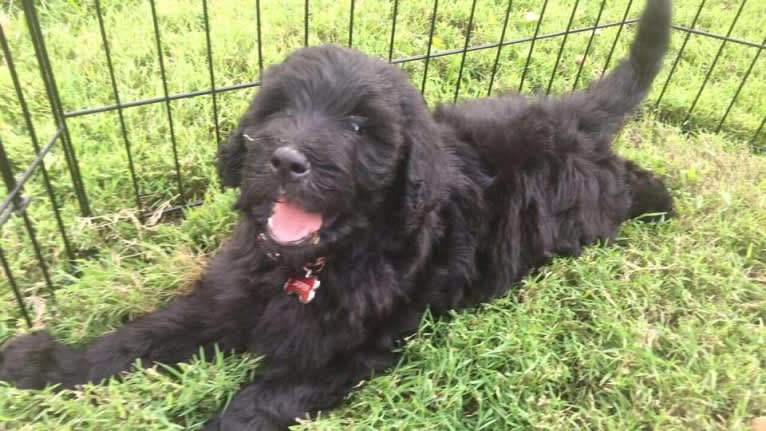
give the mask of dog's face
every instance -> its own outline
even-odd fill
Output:
[[[433,123],[420,95],[408,82],[405,75],[397,68],[352,50],[331,46],[300,50],[266,72],[259,92],[234,133],[219,149],[218,170],[225,185],[241,187],[241,194],[238,206],[283,253],[325,246],[346,238],[358,229],[368,227],[373,219],[394,208],[382,208],[387,198],[408,174],[408,158],[419,136],[432,134]]]

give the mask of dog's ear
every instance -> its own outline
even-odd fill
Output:
[[[413,87],[412,94],[404,104],[403,109],[407,123],[403,130],[406,156],[405,171],[405,196],[404,200],[405,228],[408,233],[421,227],[426,221],[427,216],[446,198],[450,162],[446,159],[451,156],[444,151],[436,124],[426,106],[420,94]]]
[[[242,132],[239,128],[233,131],[225,142],[221,142],[218,147],[216,164],[220,180],[222,185],[228,187],[238,187],[241,182],[243,164],[246,152],[246,149],[243,138]]]

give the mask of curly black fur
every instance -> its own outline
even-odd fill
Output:
[[[233,236],[190,293],[161,310],[130,323],[81,350],[69,349],[42,332],[12,340],[3,352],[0,377],[23,388],[37,388],[58,382],[65,388],[84,382],[97,382],[128,369],[135,360],[173,364],[217,345],[223,352],[252,352],[266,356],[269,371],[240,390],[228,407],[208,423],[207,429],[283,429],[297,418],[336,405],[356,382],[395,363],[397,344],[416,328],[427,307],[436,313],[480,303],[501,295],[532,269],[558,255],[575,256],[587,245],[611,241],[623,220],[649,212],[672,212],[671,197],[659,179],[615,155],[609,146],[628,115],[646,95],[668,45],[670,0],[649,0],[629,57],[604,79],[585,90],[555,99],[532,99],[510,95],[438,107],[433,115],[401,70],[349,49],[327,46],[300,50],[264,74],[263,86],[227,143],[220,145],[218,167],[223,183],[241,188],[237,208],[242,214]],[[318,244],[283,246],[268,240],[258,241],[279,194],[325,217]],[[283,283],[320,255],[328,260],[321,276],[322,286],[313,302],[304,305],[282,291]],[[300,181],[283,181],[268,164],[274,151],[285,144],[297,149],[309,159],[312,171]],[[267,252],[280,253],[274,260]]]

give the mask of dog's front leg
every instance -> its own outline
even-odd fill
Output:
[[[298,374],[294,374],[287,370],[280,370],[271,372],[242,388],[219,415],[209,421],[205,428],[206,431],[283,430],[295,423],[296,418],[305,418],[309,413],[333,406],[338,403],[349,388],[345,374],[335,373],[310,377]]]
[[[147,365],[157,362],[172,364],[188,359],[199,350],[199,346],[212,347],[213,343],[222,339],[219,329],[212,325],[205,311],[211,307],[205,294],[198,289],[187,296],[178,299],[163,309],[133,321],[112,333],[102,336],[84,350],[75,350],[58,342],[44,331],[18,337],[10,341],[0,355],[0,378],[22,388],[40,388],[49,384],[61,384],[62,389],[88,382],[97,382],[128,369],[137,359]]]
[[[301,418],[308,418],[318,412],[327,410],[341,402],[346,394],[375,371],[385,369],[396,363],[396,353],[375,351],[357,355],[351,361],[339,360],[329,367],[300,372],[285,368],[272,369],[261,377],[240,389],[227,406],[206,424],[204,431],[284,430]]]

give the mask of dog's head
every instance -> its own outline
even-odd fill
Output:
[[[219,146],[218,167],[223,185],[242,188],[238,208],[284,253],[316,249],[320,246],[330,246],[381,220],[405,224],[404,228],[414,228],[437,197],[443,185],[438,174],[440,147],[437,129],[421,96],[399,69],[353,50],[332,46],[301,49],[288,57],[284,63],[271,67],[264,75],[261,89],[227,142]]]

